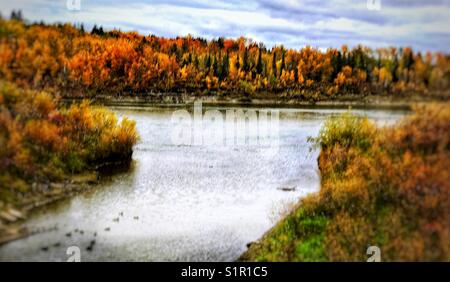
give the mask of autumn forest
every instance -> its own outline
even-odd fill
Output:
[[[335,98],[349,94],[361,95],[373,94],[447,96],[450,80],[450,56],[441,53],[415,52],[409,47],[372,49],[361,45],[351,49],[343,45],[341,49],[330,48],[325,51],[308,46],[297,50],[276,46],[270,49],[259,43],[243,37],[236,39],[218,38],[210,41],[190,36],[174,38],[165,38],[152,35],[145,36],[134,32],[106,31],[96,26],[90,31],[85,30],[83,25],[30,23],[23,20],[21,14],[15,12],[9,20],[0,20],[0,76],[17,83],[35,88],[49,88],[57,90],[65,96],[76,96],[91,97],[99,94],[143,96],[154,93],[176,93],[183,92],[203,94],[216,93],[223,95],[230,93],[240,93],[245,95],[274,94],[278,96],[312,100]]]
[[[319,48],[314,44],[289,49],[281,44],[269,46],[243,36],[236,38],[215,37],[207,39],[190,35],[171,37],[105,28],[97,24],[87,29],[82,23],[32,22],[25,19],[20,11],[13,10],[9,18],[0,16],[0,261],[71,261],[67,247],[77,247],[87,261],[386,261],[450,261],[450,170],[450,54],[403,46],[370,47],[361,45]],[[264,154],[265,129],[270,132],[270,157]],[[92,14],[92,6],[70,15]],[[381,255],[376,258],[366,257],[373,248]],[[207,142],[218,136],[220,140],[212,145]],[[173,141],[179,137],[187,142],[182,144]],[[244,136],[242,144],[234,141]],[[417,41],[411,40],[411,45],[417,47]]]

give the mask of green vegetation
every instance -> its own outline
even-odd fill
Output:
[[[414,107],[414,114],[406,117],[393,127],[380,128],[366,118],[358,117],[348,114],[329,120],[322,129],[318,137],[312,140],[322,149],[318,160],[323,182],[320,191],[303,199],[294,211],[264,236],[260,241],[253,244],[240,259],[255,261],[363,261],[367,259],[366,251],[369,245],[380,246],[382,261],[450,261],[450,228],[449,224],[450,206],[449,192],[450,186],[450,103]]]
[[[18,204],[25,199],[39,193],[33,186],[37,184],[62,181],[71,175],[91,171],[97,166],[112,161],[129,161],[132,154],[132,146],[137,142],[137,133],[135,127],[135,122],[125,118],[119,123],[114,114],[105,108],[92,106],[86,101],[66,107],[58,103],[58,97],[48,93],[22,89],[10,83],[0,81],[0,208],[6,204]]]

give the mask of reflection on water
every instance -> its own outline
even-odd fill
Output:
[[[248,242],[256,240],[278,220],[282,212],[304,195],[318,190],[320,186],[316,160],[319,152],[311,150],[306,137],[316,135],[327,117],[345,111],[336,109],[280,109],[278,153],[268,158],[252,147],[173,145],[171,141],[171,116],[174,110],[169,108],[113,108],[121,116],[127,116],[136,121],[141,140],[135,148],[130,170],[103,177],[99,185],[80,195],[58,203],[37,213],[26,224],[30,230],[48,230],[29,237],[0,246],[0,260],[67,261],[66,249],[70,246],[77,246],[81,249],[81,261],[228,261],[235,260],[245,249]],[[400,111],[369,110],[356,112],[382,123],[395,121],[405,113]],[[285,191],[279,188],[288,188],[294,191]]]

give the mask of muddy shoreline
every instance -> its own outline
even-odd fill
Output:
[[[22,202],[15,206],[6,206],[0,210],[0,245],[35,234],[34,232],[23,227],[23,223],[28,219],[28,215],[34,211],[64,199],[72,197],[80,193],[93,188],[98,181],[98,173],[93,172],[74,176],[64,182],[44,184],[42,183],[34,183],[33,188],[37,190],[46,190],[46,192],[36,194],[28,197]]]
[[[196,102],[202,102],[203,107],[266,107],[289,108],[340,108],[379,109],[393,109],[406,110],[411,109],[412,105],[417,104],[435,102],[443,102],[447,99],[430,96],[419,96],[419,95],[404,97],[400,96],[372,95],[365,96],[349,95],[335,99],[327,99],[316,101],[285,97],[277,97],[273,95],[263,95],[255,97],[247,97],[240,95],[229,96],[207,95],[195,95],[175,93],[160,93],[158,94],[144,95],[140,96],[120,95],[98,95],[89,99],[95,104],[109,106],[170,107],[191,107]],[[62,103],[70,103],[74,101],[80,101],[86,98],[68,97],[62,96]]]

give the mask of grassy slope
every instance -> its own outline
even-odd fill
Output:
[[[446,261],[450,260],[450,178],[448,169],[450,165],[450,104],[424,106],[416,109],[414,114],[405,118],[393,128],[378,128],[370,121],[347,114],[339,118],[328,121],[315,142],[321,149],[319,160],[319,166],[322,176],[322,186],[319,192],[302,200],[290,215],[281,221],[259,241],[251,245],[248,250],[240,259],[246,261],[363,261],[367,260],[366,250],[369,245],[375,245],[381,248],[382,261],[405,261],[429,260]]]

